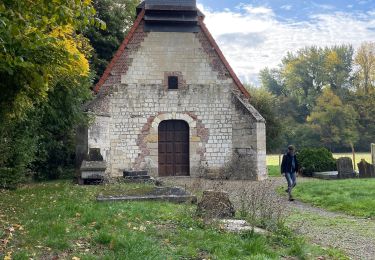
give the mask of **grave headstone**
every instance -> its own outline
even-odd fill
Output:
[[[82,161],[80,169],[80,173],[79,184],[92,183],[100,183],[105,177],[105,173],[107,166],[106,162],[104,161],[99,148],[90,148],[86,160]]]
[[[371,150],[372,164],[375,165],[375,144],[371,144]]]
[[[87,157],[87,161],[103,161],[103,157],[100,152],[100,148],[90,148],[89,151],[89,153]]]
[[[207,218],[230,218],[235,216],[235,210],[233,205],[229,199],[229,194],[223,191],[205,190],[203,194],[202,198],[197,207],[197,215]]]
[[[354,174],[352,159],[348,157],[342,157],[338,159],[337,158],[336,165],[337,163],[338,178],[340,179],[351,178],[355,177],[355,172]]]
[[[362,159],[360,163],[358,163],[359,175],[360,178],[375,178],[375,165],[369,163]]]
[[[102,179],[104,178],[104,174],[107,166],[105,161],[83,161],[80,169],[81,171],[81,178],[84,179]]]

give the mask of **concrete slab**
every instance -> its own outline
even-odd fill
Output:
[[[338,171],[329,171],[327,172],[314,172],[312,175],[313,178],[317,178],[322,179],[331,180],[338,179]]]

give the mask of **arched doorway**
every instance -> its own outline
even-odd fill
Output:
[[[189,170],[190,166],[189,159],[189,125],[185,121],[179,120],[168,120],[160,122],[158,129],[158,150],[159,172],[159,176],[189,176]]]

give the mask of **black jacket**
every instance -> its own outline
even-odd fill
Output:
[[[293,172],[297,172],[299,168],[299,164],[295,154],[293,156],[288,153],[285,154],[284,154],[281,165],[281,173],[285,173],[289,172],[289,173]],[[294,156],[295,163],[295,167],[293,169],[292,164],[292,160]]]

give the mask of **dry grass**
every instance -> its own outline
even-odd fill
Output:
[[[254,225],[270,229],[276,228],[277,224],[283,221],[283,219],[286,214],[285,208],[281,200],[282,198],[275,191],[275,182],[268,180],[259,182],[255,181],[231,180],[210,180],[202,178],[168,178],[163,181],[170,185],[178,185],[183,187],[200,198],[204,190],[221,190],[229,193],[230,199],[234,205],[235,208],[241,218],[245,218]]]

